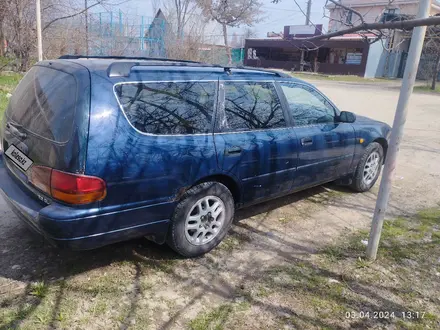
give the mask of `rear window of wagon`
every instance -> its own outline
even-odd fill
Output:
[[[55,142],[67,142],[71,136],[76,107],[77,95],[77,85],[76,80],[73,75],[54,69],[38,66],[34,66],[24,77],[17,87],[12,96],[6,114],[7,118],[32,133]]]

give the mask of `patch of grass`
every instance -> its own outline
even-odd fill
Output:
[[[263,297],[268,297],[271,293],[270,289],[269,289],[264,286],[260,286],[256,291],[256,294],[255,292],[256,297],[265,298]]]
[[[419,219],[423,224],[434,225],[440,226],[440,209],[436,208],[430,208],[420,211],[419,211],[417,215]]]
[[[324,255],[330,259],[331,261],[335,261],[344,259],[345,257],[345,252],[344,248],[338,245],[330,245],[320,250],[320,253]]]
[[[105,314],[108,308],[108,304],[106,300],[98,300],[95,304],[92,309],[92,312],[93,316],[99,316]]]
[[[240,242],[238,238],[232,235],[228,235],[221,243],[218,247],[218,248],[216,249],[225,251],[230,252],[240,245]]]
[[[356,261],[356,268],[361,269],[369,267],[370,263],[369,261],[363,258],[359,257]]]
[[[435,90],[433,90],[432,91],[431,86],[416,86],[414,87],[414,91],[424,92],[435,93],[439,93],[440,95],[440,84],[438,85],[437,86]]]
[[[351,257],[358,258],[359,254],[365,251],[366,246],[362,242],[368,239],[368,232],[363,230],[356,233],[351,234],[342,238],[343,243],[339,242],[336,244],[330,245],[320,250],[320,253],[330,261],[336,261],[345,259]]]
[[[243,243],[252,241],[251,240],[251,239],[248,235],[235,231],[226,236],[226,237],[222,242],[217,249],[225,251],[230,252],[236,248],[237,248]]]
[[[7,107],[9,100],[9,99],[7,96],[8,93],[1,90],[0,91],[0,123],[3,119],[3,114]]]
[[[251,303],[246,299],[242,301],[235,303],[229,303],[221,305],[213,309],[198,316],[194,319],[190,321],[189,326],[190,330],[219,330],[232,328],[224,324],[236,315],[245,312],[251,308]]]
[[[7,326],[15,323],[18,321],[24,320],[31,311],[33,307],[31,304],[26,304],[21,308],[17,308],[17,307],[5,309],[0,309],[0,329],[6,328]]]
[[[5,90],[11,92],[19,82],[23,76],[22,74],[14,73],[0,73],[0,88],[1,90]]]
[[[225,304],[220,306],[209,312],[203,314],[197,317],[190,322],[189,326],[191,330],[205,330],[209,329],[216,330],[220,330],[224,329],[224,325],[230,315],[234,312],[234,308],[232,304]]]
[[[9,102],[8,93],[12,93],[12,92],[20,80],[21,80],[22,76],[21,74],[7,73],[0,73],[0,121],[2,121],[3,115],[4,112]]]
[[[45,297],[48,291],[49,287],[42,281],[31,284],[30,293],[30,294],[39,298],[41,298],[40,299]]]

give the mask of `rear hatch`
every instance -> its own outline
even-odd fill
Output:
[[[88,132],[90,100],[90,77],[88,69],[81,65],[70,61],[57,60],[52,62],[46,61],[32,67],[18,85],[11,98],[3,119],[0,125],[0,137],[5,155],[3,159],[11,174],[17,178],[34,193],[36,189],[28,182],[32,166],[41,166],[72,173],[84,173]]]

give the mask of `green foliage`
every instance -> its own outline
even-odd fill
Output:
[[[435,90],[433,90],[432,91],[431,86],[416,86],[415,88],[414,86],[414,91],[424,92],[435,93],[440,93],[440,86],[437,86]]]
[[[41,282],[37,282],[32,284],[31,287],[30,294],[39,298],[44,298],[46,295],[48,291],[48,287],[42,280]]]
[[[4,112],[9,102],[8,94],[11,94],[20,80],[21,80],[22,76],[21,74],[9,73],[0,73],[0,122],[2,121],[3,115]],[[0,66],[1,68],[1,64],[0,62]]]

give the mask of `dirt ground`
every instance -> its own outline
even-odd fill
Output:
[[[240,211],[229,236],[216,250],[202,258],[187,260],[182,259],[165,246],[158,246],[143,239],[109,246],[98,250],[79,253],[59,250],[51,247],[19,221],[0,198],[0,329],[14,327],[34,329],[44,328],[95,329],[111,328],[168,329],[240,328],[247,329],[333,328],[342,329],[357,325],[343,320],[347,310],[337,309],[337,299],[333,300],[330,310],[327,299],[334,291],[325,291],[326,297],[315,298],[314,311],[306,309],[301,297],[322,284],[319,279],[309,276],[309,283],[298,286],[312,272],[324,273],[326,269],[318,269],[313,262],[317,251],[340,240],[342,235],[369,228],[378,188],[378,183],[371,192],[360,194],[332,185],[315,188]],[[388,218],[411,216],[419,210],[440,206],[440,96],[415,93],[412,98],[393,188]],[[342,109],[370,117],[392,124],[398,93],[394,85],[348,83],[317,81],[316,85]],[[386,296],[377,288],[367,292],[368,308],[379,310],[391,305],[397,311],[403,302]],[[340,314],[340,323],[327,322],[317,310]],[[440,306],[439,294],[437,285],[430,291],[436,305]],[[285,293],[287,278],[298,284]],[[298,267],[296,274],[302,274],[301,279],[295,280],[291,267]],[[339,277],[327,276],[329,283],[339,283]],[[361,308],[354,300],[350,307],[354,310]],[[344,295],[342,287],[335,295]],[[372,325],[378,328],[385,326],[381,323]],[[433,318],[438,310],[430,312]]]

